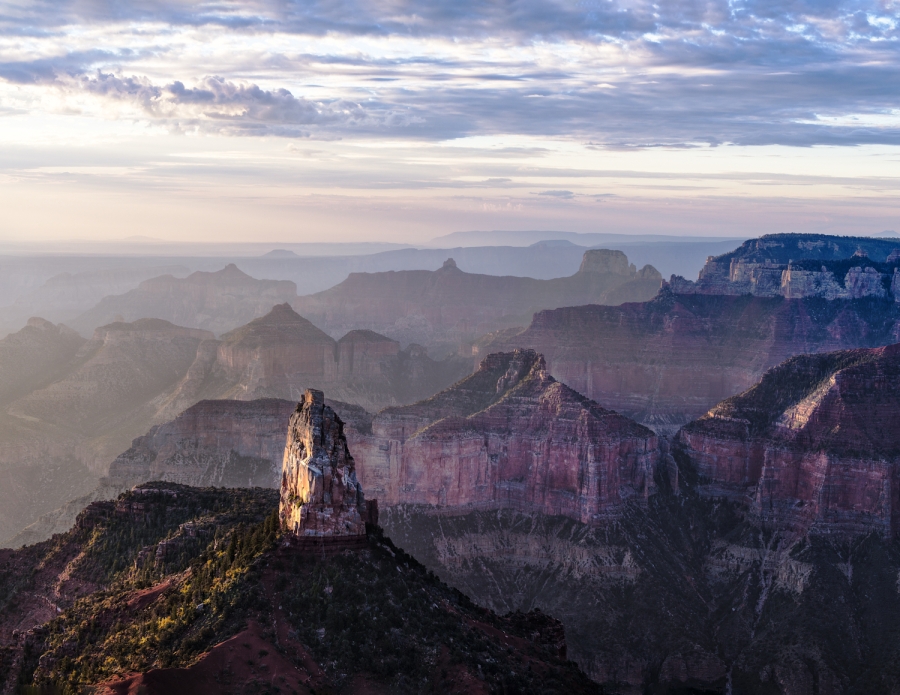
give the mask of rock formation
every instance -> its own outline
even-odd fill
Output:
[[[152,427],[148,433],[136,439],[128,450],[117,457],[110,466],[108,477],[111,483],[128,486],[153,480],[159,480],[196,486],[277,488],[281,478],[281,467],[288,424],[296,404],[290,401],[274,399],[260,399],[252,401],[236,401],[232,400],[202,401],[189,408],[172,421]]]
[[[498,333],[476,345],[476,360],[487,353],[528,347],[544,355],[551,375],[575,390],[658,431],[672,434],[682,425],[704,414],[715,404],[752,386],[768,369],[797,354],[886,345],[900,340],[900,309],[892,299],[825,300],[820,298],[793,299],[739,296],[678,295],[668,288],[652,301],[615,307],[593,306],[571,307],[538,313],[525,331]]]
[[[536,310],[596,302],[605,304],[648,300],[658,291],[662,277],[651,265],[638,271],[621,251],[587,250],[580,269],[574,276],[544,280],[522,277],[503,277],[465,273],[450,257],[438,271],[395,271],[379,273],[353,273],[342,283],[324,292],[300,298],[292,303],[300,313],[334,336],[355,328],[370,329],[405,343],[413,342],[455,352],[460,345],[494,330],[527,323]]]
[[[116,320],[133,321],[144,318],[160,318],[181,326],[206,329],[218,334],[231,330],[265,314],[273,305],[293,300],[296,296],[296,284],[283,280],[258,280],[241,271],[236,265],[230,264],[218,272],[197,271],[184,278],[164,275],[146,280],[135,289],[124,294],[105,297],[94,307],[71,321],[70,325],[87,335],[96,328]]]
[[[735,251],[708,259],[696,283],[674,275],[668,284],[676,294],[744,295],[796,298],[817,297],[828,299],[858,299],[864,297],[890,298],[900,301],[900,258],[896,253],[897,241],[847,237],[834,237],[822,235],[775,234],[748,241]]]
[[[470,372],[470,362],[454,357],[441,361],[431,360],[423,348],[413,345],[402,351],[397,342],[368,330],[352,330],[337,342],[298,314],[287,304],[274,306],[268,314],[201,346],[194,363],[163,412],[170,419],[200,399],[237,399],[278,398],[297,401],[308,387],[326,390],[336,398],[374,410],[390,405],[409,403],[432,394]]]
[[[331,407],[326,405],[322,391],[307,390],[291,417],[284,454],[280,492],[280,516],[282,530],[301,539],[324,538],[366,537],[366,522],[377,523],[376,506],[374,502],[366,503],[362,487],[357,480],[355,463],[349,451],[343,429],[343,423]]]
[[[487,356],[476,373],[430,399],[404,408],[388,408],[374,416],[370,434],[352,433],[351,444],[359,462],[359,474],[366,489],[378,496],[383,505],[411,504],[458,510],[504,508],[566,516],[588,524],[618,514],[627,498],[644,498],[654,490],[653,476],[660,457],[658,440],[651,431],[593,402],[553,379],[547,372],[541,356],[529,350]]]
[[[900,529],[900,430],[895,426],[900,400],[900,344],[882,348],[798,356],[767,372],[759,383],[746,392],[722,402],[703,417],[680,430],[677,439],[677,451],[684,456],[702,494],[748,502],[750,510],[762,525],[784,531],[861,535],[874,531],[893,538]]]

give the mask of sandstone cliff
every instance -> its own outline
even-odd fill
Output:
[[[627,498],[644,498],[653,491],[653,476],[660,456],[657,438],[650,431],[584,397],[552,378],[546,370],[542,356],[530,351],[518,351],[487,356],[476,373],[430,399],[407,407],[385,409],[372,418],[371,434],[352,432],[349,439],[358,461],[360,478],[366,490],[385,505],[416,504],[456,510],[479,508],[507,508],[567,516],[589,524],[618,514]]]
[[[870,298],[856,300],[792,299],[737,296],[678,295],[667,289],[652,301],[615,307],[593,306],[573,307],[540,312],[525,331],[498,333],[476,345],[476,359],[489,352],[519,347],[532,349],[545,355],[551,375],[575,390],[660,432],[673,433],[680,426],[700,416],[720,401],[750,388],[767,369],[797,354],[886,345],[900,340],[900,310],[893,300]]]
[[[233,263],[218,272],[197,271],[184,278],[164,275],[146,280],[135,289],[124,294],[105,297],[93,308],[80,315],[69,323],[84,334],[88,334],[96,328],[114,321],[133,321],[145,318],[160,318],[181,326],[206,329],[218,334],[231,330],[265,314],[273,305],[292,300],[296,297],[296,286],[293,282],[281,280],[258,280],[244,273]]]
[[[542,309],[586,303],[617,303],[650,299],[658,291],[662,277],[651,265],[638,271],[620,251],[587,250],[578,273],[570,277],[543,280],[521,277],[503,277],[465,273],[449,258],[438,271],[405,271],[377,273],[353,273],[343,282],[329,290],[297,299],[292,303],[300,313],[331,334],[338,335],[354,328],[370,329],[405,343],[413,342],[455,351],[460,344],[497,329],[527,323],[534,312]]]
[[[689,472],[698,476],[698,489],[704,494],[748,502],[750,511],[763,525],[783,531],[864,534],[875,531],[892,538],[900,529],[900,432],[895,426],[900,390],[900,344],[883,348],[799,356],[767,372],[759,383],[741,395],[730,398],[678,432],[678,452],[686,459]]]

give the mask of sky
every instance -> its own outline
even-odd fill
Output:
[[[900,226],[900,0],[728,0],[649,2],[638,0],[431,0],[257,0],[210,2],[86,0],[0,0],[0,240],[118,239],[138,235],[177,241],[389,241],[414,243],[459,230],[507,229],[745,237],[785,231],[870,234]]]

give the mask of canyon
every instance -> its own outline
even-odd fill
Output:
[[[527,323],[535,311],[584,303],[617,304],[628,301],[642,301],[654,297],[663,278],[651,265],[637,270],[622,252],[596,249],[585,251],[579,271],[570,277],[541,280],[524,277],[505,277],[467,273],[459,269],[451,257],[436,271],[395,271],[380,273],[353,273],[343,282],[328,290],[294,300],[293,305],[298,312],[332,335],[338,335],[352,328],[370,329],[405,343],[413,342],[450,351],[487,333],[497,330]]]
[[[22,330],[1,340],[0,427],[5,445],[0,452],[0,465],[10,480],[0,493],[0,541],[8,542],[47,513],[56,516],[54,522],[43,521],[20,538],[34,541],[70,522],[80,503],[120,493],[122,480],[104,481],[111,462],[152,426],[165,423],[203,399],[252,400],[269,396],[296,401],[307,387],[326,388],[346,400],[374,410],[392,404],[409,403],[436,392],[471,371],[469,361],[454,357],[440,361],[432,360],[425,349],[414,345],[401,350],[398,343],[368,331],[353,331],[337,342],[283,304],[218,340],[211,331],[176,326],[162,319],[143,319],[129,323],[118,322],[98,328],[89,341],[64,326],[34,319]],[[220,465],[219,473],[209,472],[218,484],[266,478],[252,452]]]
[[[571,391],[548,375],[540,356],[526,350],[489,356],[474,375],[420,403],[374,413],[331,401],[367,499],[379,498],[381,524],[389,535],[439,577],[497,613],[540,610],[563,621],[569,655],[608,692],[761,692],[777,694],[889,692],[900,683],[891,626],[900,618],[900,555],[893,536],[893,452],[898,451],[890,420],[897,407],[898,350],[893,347],[797,357],[771,371],[751,391],[721,403],[710,414],[682,429],[672,443]],[[151,472],[186,482],[219,480],[209,472],[228,468],[194,455],[228,450],[269,462],[269,484],[276,488],[290,417],[297,407],[291,401],[205,401],[150,435],[119,460],[124,468],[142,457]],[[530,496],[535,480],[545,480],[547,494]]]
[[[900,340],[900,306],[891,299],[870,297],[853,300],[830,300],[813,296],[801,299],[729,295],[677,294],[668,286],[649,302],[611,307],[592,305],[544,311],[536,314],[528,329],[496,333],[475,344],[473,360],[488,352],[503,351],[518,347],[532,349],[544,355],[551,375],[575,390],[668,436],[681,426],[702,415],[718,402],[752,386],[768,369],[797,354],[886,345]]]

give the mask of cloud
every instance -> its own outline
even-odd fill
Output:
[[[553,197],[554,198],[567,200],[575,197],[575,195],[572,191],[566,190],[546,190],[538,193],[536,195]]]
[[[891,120],[900,90],[900,7],[885,0],[679,0],[659,4],[645,0],[498,0],[491,2],[468,0],[221,0],[216,2],[79,0],[54,2],[14,0],[0,12],[0,78],[11,84],[41,86],[135,107],[136,117],[156,119],[177,129],[196,128],[231,134],[352,137],[384,136],[433,140],[506,133],[575,138],[601,149],[686,148],[724,144],[813,146],[825,145],[900,144],[898,119]],[[21,55],[24,34],[38,56]],[[54,56],[59,45],[78,46],[80,50]]]

